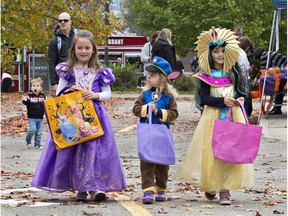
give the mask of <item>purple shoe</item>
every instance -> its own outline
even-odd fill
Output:
[[[158,194],[155,196],[155,200],[158,202],[163,202],[167,200],[167,196],[166,198],[165,193],[164,191],[160,191],[156,193]]]
[[[145,204],[152,204],[154,200],[153,192],[149,191],[148,191],[144,193],[144,195],[142,203]]]
[[[89,195],[85,192],[78,192],[78,193],[76,197],[76,201],[86,201],[87,199],[87,195]]]

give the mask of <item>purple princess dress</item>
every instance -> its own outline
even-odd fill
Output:
[[[82,192],[99,190],[104,192],[121,191],[126,188],[126,184],[123,170],[116,145],[114,133],[110,118],[102,101],[93,100],[93,103],[104,131],[104,135],[89,141],[70,147],[59,150],[56,150],[53,140],[50,133],[47,134],[47,138],[32,182],[32,186],[54,192],[75,191]],[[87,69],[75,67],[70,75],[68,68],[64,62],[56,66],[57,75],[68,82],[68,86],[76,85],[82,88],[86,88],[90,89],[94,92],[101,92],[101,87],[112,84],[116,81],[111,70],[106,68],[101,68],[97,74],[91,73],[95,69]]]

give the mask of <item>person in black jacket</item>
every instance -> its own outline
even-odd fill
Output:
[[[31,144],[32,137],[35,133],[35,140],[34,144],[35,148],[42,148],[41,145],[41,141],[43,128],[44,124],[43,120],[44,110],[44,102],[47,98],[46,97],[42,92],[43,80],[42,82],[41,78],[31,79],[31,91],[27,96],[23,96],[22,99],[23,104],[27,106],[27,110],[29,125],[29,130],[26,136],[26,141],[27,147],[29,147],[33,144]]]
[[[3,74],[1,70],[1,93],[8,92],[9,92],[9,90],[13,83],[13,79],[11,75],[10,69],[7,69],[5,73],[4,71]]]
[[[176,56],[176,67],[177,71],[179,71],[181,73],[185,72],[184,71],[184,66],[181,60],[180,59],[180,58],[177,54]]]
[[[172,34],[171,30],[165,28],[161,30],[159,35],[155,42],[153,43],[152,50],[152,59],[154,56],[158,56],[161,57],[167,61],[170,65],[173,71],[177,70],[176,59],[175,49],[173,43],[172,45],[171,37],[172,39]]]
[[[67,58],[68,58],[68,54],[71,43],[74,36],[77,31],[73,26],[71,26],[72,22],[69,14],[65,12],[62,12],[58,17],[58,24],[55,30],[54,31],[54,35],[55,35],[50,41],[48,49],[48,61],[49,67],[50,83],[52,86],[52,90],[56,92],[58,84],[59,79],[56,73],[55,68],[59,63],[66,62]]]
[[[254,56],[256,60],[260,61],[261,65],[261,69],[265,69],[268,60],[268,56],[269,56],[269,60],[268,67],[267,69],[272,67],[276,67],[280,68],[280,73],[283,72],[284,74],[284,70],[287,69],[287,57],[284,55],[278,52],[274,51],[266,51],[265,52],[263,48],[257,48],[256,47]],[[283,99],[285,94],[284,87],[285,86],[287,82],[287,78],[282,80],[281,80],[279,85],[279,89],[275,96],[275,105],[271,111],[268,113],[271,115],[275,115],[282,114],[281,105],[283,103]],[[257,82],[260,76],[261,72],[260,71],[258,75],[253,82]]]

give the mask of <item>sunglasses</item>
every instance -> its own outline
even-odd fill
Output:
[[[58,19],[58,23],[64,23],[62,22],[66,23],[71,20],[67,19]]]

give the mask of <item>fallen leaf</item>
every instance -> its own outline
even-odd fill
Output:
[[[273,213],[274,214],[286,214],[283,212],[279,212],[278,210],[274,210]]]
[[[262,213],[261,215],[259,211],[256,211],[256,215],[254,216],[262,216]]]
[[[273,206],[278,204],[279,203],[275,200],[270,201],[263,204],[266,206]]]
[[[256,197],[249,200],[254,201],[262,201],[263,199],[264,198]]]
[[[214,208],[214,205],[202,205],[201,208],[211,209]]]
[[[66,201],[62,202],[62,205],[82,205],[83,202],[82,201],[76,202],[72,201],[74,202],[70,201]]]
[[[97,213],[90,213],[83,211],[82,210],[82,215],[87,216],[99,216],[99,214]]]
[[[255,212],[256,210],[256,212],[260,210],[256,209],[247,209],[244,211],[249,212]]]
[[[182,204],[182,206],[189,207],[193,205],[191,204],[186,203]]]
[[[165,209],[161,207],[158,211],[159,214],[167,214],[168,212],[164,210]]]
[[[94,205],[88,205],[87,209],[88,208],[96,208],[96,206]]]
[[[137,126],[134,124],[132,125],[131,125],[119,131],[119,133],[123,133],[128,132],[134,129],[136,129]]]
[[[170,201],[172,200],[179,199],[183,198],[180,196],[170,196],[166,199]]]

